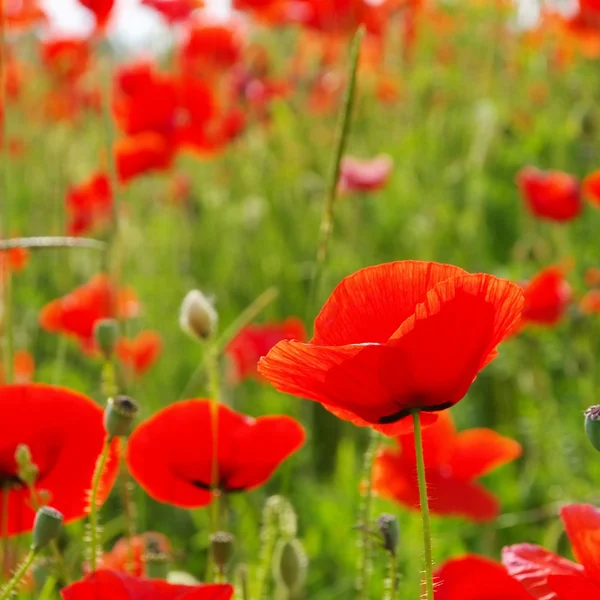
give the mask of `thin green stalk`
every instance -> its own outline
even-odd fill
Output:
[[[2,590],[0,594],[0,600],[7,600],[11,597],[15,589],[21,582],[34,560],[37,554],[32,548],[27,555],[9,582]]]
[[[360,531],[360,537],[359,541],[360,549],[360,556],[359,571],[357,581],[357,589],[359,593],[359,597],[366,600],[369,596],[369,583],[371,567],[370,536],[370,529],[371,509],[373,496],[372,481],[373,463],[378,444],[378,433],[373,429],[370,434],[370,438],[369,443],[363,458],[362,485],[364,485],[362,493],[359,523]]]
[[[384,599],[382,600],[396,600],[398,587],[398,567],[397,554],[394,552],[390,552],[388,560],[388,576],[386,580],[386,585]]]
[[[8,514],[8,506],[10,487],[6,482],[2,487],[2,505],[1,509],[2,529],[1,533],[2,537],[2,574],[7,572],[8,563],[9,541],[7,530]]]
[[[4,326],[4,381],[7,383],[12,383],[14,378],[14,365],[13,361],[14,351],[13,305],[12,296],[12,275],[9,267],[3,278],[4,282],[3,288]]]
[[[433,562],[431,538],[431,530],[424,457],[421,428],[420,415],[419,410],[415,410],[412,414],[414,429],[415,447],[417,467],[417,472],[423,533],[425,568],[426,600],[434,600],[433,573]]]
[[[311,281],[309,295],[308,314],[311,315],[315,303],[328,254],[329,244],[333,230],[334,218],[334,207],[337,193],[341,162],[349,133],[355,96],[357,70],[361,44],[364,34],[364,27],[360,26],[354,36],[351,45],[348,84],[345,91],[344,102],[337,129],[333,152],[333,157],[327,185],[327,191],[321,219],[319,241],[314,269]]]
[[[99,241],[94,239],[65,236],[37,236],[35,237],[23,237],[7,239],[0,239],[0,251],[8,250],[16,248],[39,249],[50,249],[73,248],[77,247],[104,251],[106,247],[105,242]]]
[[[121,463],[120,476],[119,474],[122,490],[122,500],[124,509],[125,523],[125,533],[127,541],[127,557],[126,568],[127,572],[132,573],[134,560],[133,551],[132,539],[135,534],[135,505],[133,497],[133,484],[129,478],[129,472],[124,457]]]
[[[112,440],[107,436],[104,443],[102,451],[96,465],[92,480],[92,485],[90,494],[89,521],[90,568],[92,572],[96,571],[99,544],[98,533],[98,496],[101,479],[106,466]]]
[[[219,477],[217,457],[218,453],[218,412],[220,396],[220,386],[219,355],[216,347],[212,347],[208,349],[205,362],[208,381],[208,386],[211,400],[210,407],[212,438],[212,454],[211,477],[211,484],[213,499],[211,506],[211,535],[220,530],[220,511],[219,502],[220,498],[219,483]]]

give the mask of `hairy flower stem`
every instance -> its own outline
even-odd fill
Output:
[[[369,583],[371,567],[370,536],[370,530],[371,508],[373,495],[372,484],[372,480],[373,464],[378,444],[378,433],[373,429],[370,434],[370,438],[369,443],[363,458],[362,485],[365,485],[362,489],[359,524],[360,530],[360,556],[359,571],[357,581],[357,588],[360,598],[365,600],[369,598]]]
[[[12,595],[15,589],[20,583],[35,559],[37,552],[32,548],[18,568],[14,575],[7,585],[2,590],[0,594],[0,600],[6,600],[12,597]]]
[[[388,576],[385,583],[385,594],[383,600],[396,600],[398,587],[398,565],[396,553],[391,553],[390,551],[388,562]]]
[[[412,414],[414,429],[415,447],[417,467],[417,472],[423,533],[425,567],[424,571],[426,591],[426,600],[434,600],[433,573],[433,562],[431,538],[431,530],[424,457],[420,416],[419,410],[414,410]]]
[[[103,448],[96,465],[92,480],[92,484],[90,496],[89,517],[89,540],[90,562],[90,568],[91,572],[96,571],[97,563],[99,542],[98,535],[98,506],[99,502],[98,497],[100,484],[106,465],[108,458],[112,439],[107,436],[104,443]]]

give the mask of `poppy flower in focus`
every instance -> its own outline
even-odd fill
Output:
[[[187,21],[195,10],[203,6],[202,0],[142,0],[141,4],[153,9],[159,13],[169,25],[173,25],[179,23]]]
[[[258,364],[259,373],[280,391],[316,401],[338,416],[361,426],[371,426],[387,435],[395,435],[412,426],[407,418],[413,411],[421,411],[421,424],[431,424],[437,417],[436,412],[449,408],[464,397],[478,372],[496,357],[498,344],[511,333],[519,323],[524,297],[519,286],[487,274],[472,275],[458,267],[430,262],[400,261],[363,269],[344,279],[336,288],[315,320],[313,337],[308,343],[281,341]]]
[[[479,428],[457,432],[452,418],[448,411],[440,414],[437,421],[423,431],[423,443],[426,466],[427,483],[432,513],[442,516],[459,516],[478,522],[493,520],[499,513],[499,502],[492,494],[474,480],[521,456],[522,450],[520,444],[489,429]],[[380,450],[374,461],[373,472],[373,490],[384,498],[398,502],[411,509],[419,510],[420,505],[418,489],[414,433],[410,432],[396,437],[397,449],[387,447]]]
[[[35,363],[31,354],[25,350],[18,350],[14,353],[13,362],[13,374],[15,383],[28,383],[33,377],[35,370]],[[4,383],[4,375],[0,364],[0,384]]]
[[[42,42],[41,47],[42,54],[41,59],[51,76],[55,78],[58,82],[67,83],[74,83],[85,73],[89,66],[90,62],[90,51],[88,41],[80,38],[62,38]]]
[[[171,584],[163,580],[138,578],[130,574],[118,571],[101,569],[90,574],[83,580],[73,583],[61,591],[62,600],[117,600],[232,600],[234,588],[228,584],[218,584],[196,585],[192,586]]]
[[[462,557],[447,560],[435,573],[436,588],[435,593],[435,600],[532,600],[533,598],[518,581],[511,577],[503,566],[485,557],[473,555],[467,555]]]
[[[591,203],[597,207],[600,207],[600,170],[597,170],[586,177],[583,181],[583,190],[585,194]]]
[[[383,189],[386,185],[392,172],[393,166],[393,160],[389,155],[383,154],[370,159],[363,160],[350,156],[345,156],[342,160],[340,167],[340,171],[339,188],[341,193],[350,192],[368,192]]]
[[[232,382],[238,382],[246,378],[258,376],[257,365],[260,358],[266,355],[275,344],[282,340],[293,340],[306,341],[306,331],[304,325],[300,319],[291,316],[280,323],[268,323],[261,325],[249,325],[240,331],[228,345],[225,352],[232,362],[231,365],[230,378]]]
[[[565,278],[565,270],[560,264],[545,268],[523,285],[525,302],[522,315],[524,323],[531,323],[552,326],[557,324],[563,316],[572,297],[572,291]]]
[[[44,491],[52,506],[63,513],[65,522],[70,522],[85,516],[88,503],[87,495],[97,459],[103,446],[105,435],[103,420],[103,410],[90,399],[85,396],[67,389],[43,384],[16,384],[0,386],[0,402],[3,407],[3,423],[6,428],[0,442],[0,462],[2,466],[0,473],[0,499],[4,493],[8,493],[7,523],[3,525],[10,536],[31,531],[35,514],[31,501],[29,489],[19,478],[15,455],[16,447],[23,443],[29,447],[33,463],[37,465],[39,473],[34,486],[37,495]],[[118,440],[112,446],[107,466],[102,476],[100,501],[104,500],[109,494],[117,474],[118,462]]]
[[[143,331],[135,338],[131,340],[123,338],[117,342],[115,350],[117,356],[123,365],[124,365],[137,375],[142,375],[152,367],[160,355],[162,348],[162,341],[160,335],[153,331]]]
[[[112,207],[113,198],[108,175],[104,173],[95,173],[88,179],[76,186],[70,188],[67,193],[66,206],[69,217],[67,228],[69,235],[81,235],[103,226],[110,220],[112,213]]]
[[[560,513],[573,553],[579,564],[575,563],[533,544],[517,544],[503,549],[502,560],[510,575],[521,583],[536,600],[589,600],[600,597],[600,510],[589,504],[572,504],[561,507]]]
[[[542,171],[534,167],[525,167],[518,172],[517,182],[522,196],[532,214],[540,218],[560,222],[565,222],[576,218],[580,213],[583,207],[581,200],[580,186],[576,178],[566,173],[558,171]]]
[[[60,333],[77,339],[84,350],[91,351],[95,348],[93,336],[94,326],[97,320],[108,318],[120,318],[125,319],[137,316],[139,309],[139,304],[132,288],[123,288],[117,291],[111,283],[107,274],[97,274],[85,284],[78,287],[67,295],[52,301],[42,308],[40,315],[40,324],[42,328],[51,333]]]
[[[149,132],[120,139],[115,143],[115,157],[118,175],[121,182],[126,183],[141,175],[152,172],[168,170],[171,166],[174,156],[174,149],[168,139],[156,133]]]
[[[185,508],[201,507],[209,504],[212,500],[213,462],[213,436],[211,407],[212,401],[207,399],[193,399],[175,403],[163,409],[137,427],[129,439],[127,450],[127,461],[131,474],[148,494],[156,500]],[[222,404],[217,404],[217,447],[216,465],[219,491],[225,493],[246,491],[264,484],[283,461],[302,446],[305,438],[304,428],[295,420],[287,416],[266,416],[255,419],[236,412]]]
[[[79,0],[79,2],[82,6],[91,11],[95,18],[96,22],[96,27],[98,30],[102,30],[108,22],[115,4],[115,0]]]

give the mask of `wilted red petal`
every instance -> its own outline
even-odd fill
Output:
[[[463,557],[452,559],[444,563],[435,574],[436,583],[435,600],[528,600],[532,598],[520,584],[510,576],[502,565],[483,557],[472,555],[468,555]]]
[[[550,575],[548,579],[549,585],[554,593],[557,594],[560,600],[591,600],[596,598],[600,598],[600,585],[583,576],[555,575]]]
[[[585,569],[586,573],[600,582],[600,509],[588,504],[572,504],[561,507],[560,513],[566,532],[572,546],[574,555]]]
[[[189,400],[176,403],[162,410],[136,428],[129,441],[127,459],[132,474],[149,494],[157,500],[184,507],[198,507],[210,503],[212,496],[210,491],[213,475],[213,444],[210,400]],[[263,484],[283,461],[301,446],[304,440],[304,430],[293,418],[285,416],[270,416],[256,419],[237,413],[224,405],[217,404],[217,469],[220,488],[226,492],[247,490]]]

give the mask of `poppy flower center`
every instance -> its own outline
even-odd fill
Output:
[[[447,402],[433,406],[419,406],[416,401],[413,408],[406,408],[394,413],[379,418],[377,423],[382,424],[389,424],[397,422],[402,419],[408,417],[416,409],[422,412],[438,412],[449,408],[453,406],[454,402]]]
[[[201,481],[193,480],[190,482],[196,487],[208,491],[216,490],[225,493],[231,493],[242,492],[246,488],[237,488],[229,487],[226,482],[226,478],[222,478],[217,486],[213,486],[209,484],[205,483]]]

